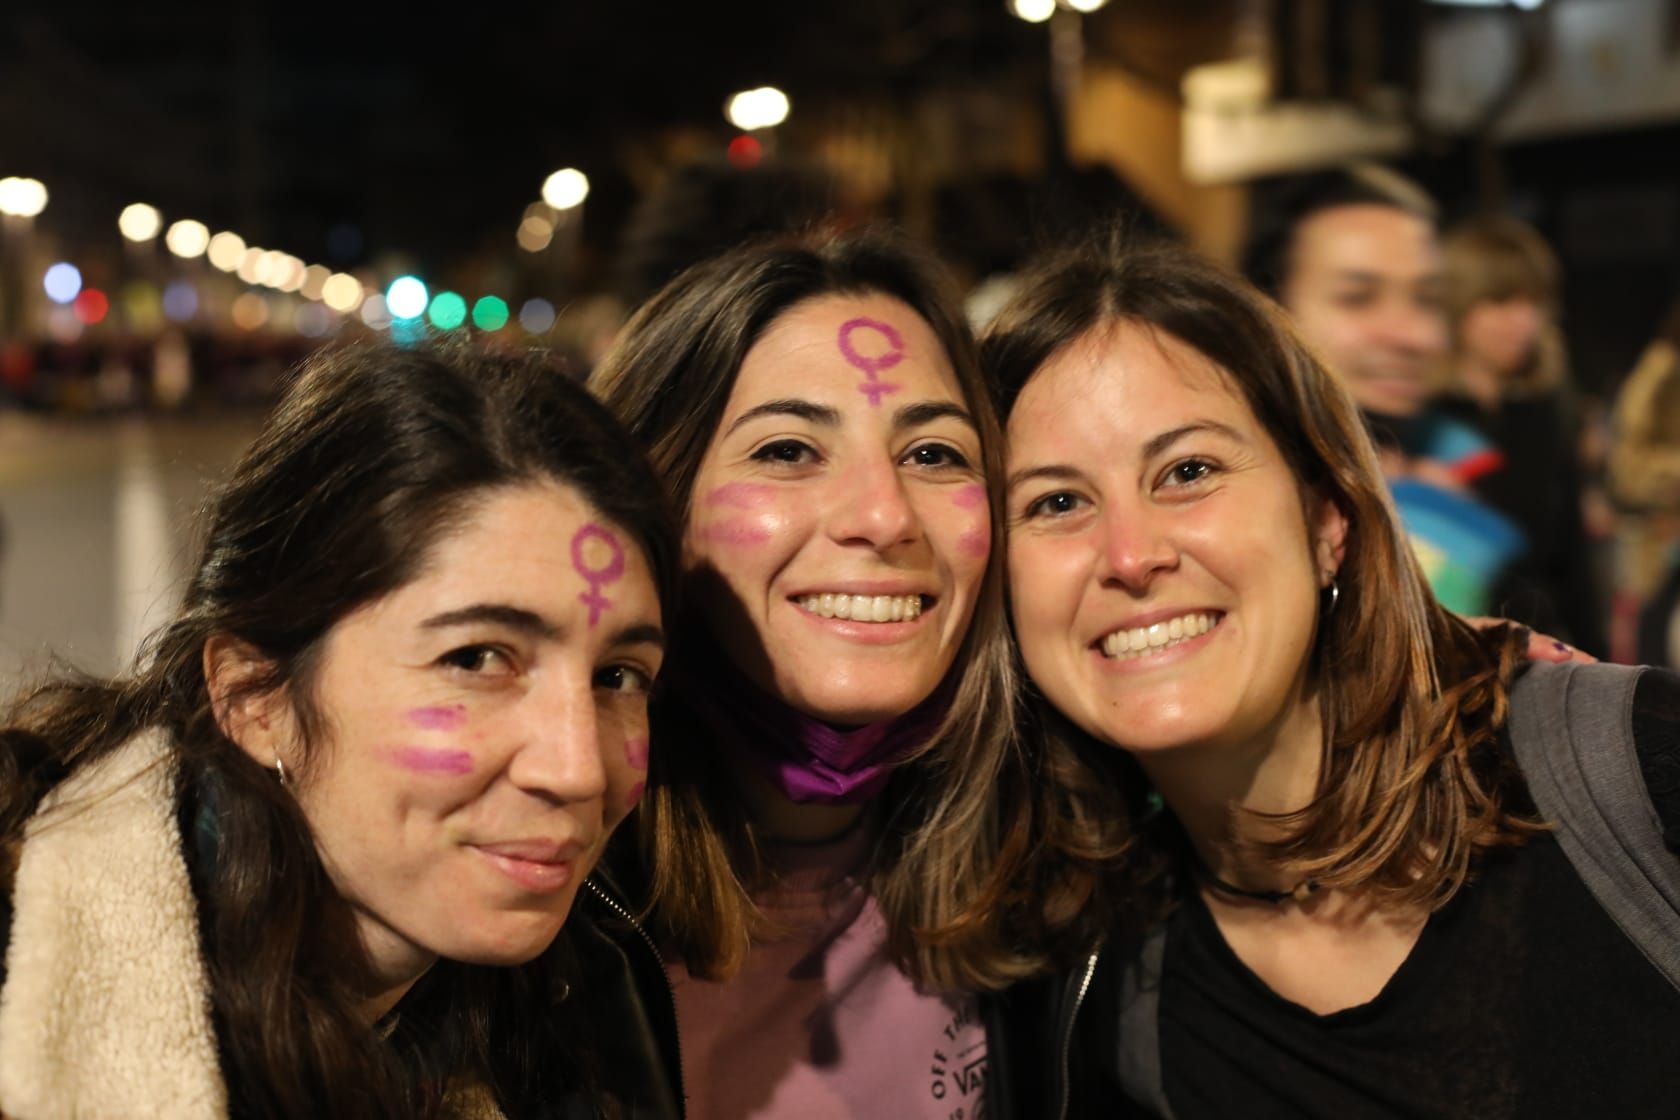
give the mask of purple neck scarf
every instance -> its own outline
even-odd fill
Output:
[[[946,715],[954,688],[950,676],[926,699],[904,715],[852,729],[840,729],[795,710],[749,681],[715,643],[707,640],[675,655],[667,678],[680,705],[710,733],[719,746],[760,774],[794,803],[836,805],[865,803],[881,792],[899,761],[932,738]]]

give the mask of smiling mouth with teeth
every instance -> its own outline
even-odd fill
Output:
[[[924,608],[923,596],[919,595],[876,596],[828,593],[801,596],[795,601],[805,611],[820,617],[862,622],[880,623],[910,621],[918,618]]]
[[[1220,622],[1222,614],[1197,612],[1176,617],[1147,626],[1118,630],[1103,637],[1099,644],[1104,656],[1111,659],[1129,659],[1164,650],[1205,634]]]

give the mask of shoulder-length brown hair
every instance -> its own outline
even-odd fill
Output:
[[[643,443],[686,522],[694,480],[748,351],[775,319],[803,301],[830,294],[883,294],[902,301],[931,327],[949,359],[979,433],[995,541],[1001,541],[1001,431],[959,305],[936,264],[894,237],[867,232],[831,237],[790,237],[750,245],[692,268],[666,286],[638,311],[589,384]],[[918,982],[947,989],[999,987],[1032,967],[1003,941],[994,900],[983,892],[1000,848],[1024,839],[1005,835],[999,787],[1022,794],[1014,736],[1014,677],[1002,588],[1001,549],[994,549],[971,625],[951,670],[959,683],[942,728],[899,769],[882,797],[892,808],[871,871],[871,890],[887,924],[889,952]],[[694,739],[694,729],[667,697],[654,711],[654,770],[639,812],[644,858],[651,872],[650,920],[697,976],[728,977],[739,968],[754,935],[768,929],[751,896],[763,882],[754,829],[721,755]],[[679,628],[676,657],[682,656],[682,634],[706,623],[692,613]]]
[[[382,1041],[361,1017],[371,972],[349,903],[336,891],[293,793],[222,732],[203,671],[206,642],[226,635],[254,649],[265,672],[242,686],[247,694],[285,694],[305,731],[303,770],[329,745],[331,716],[312,700],[322,647],[341,618],[417,578],[437,543],[485,493],[539,481],[569,485],[638,544],[656,578],[663,611],[671,610],[679,552],[661,487],[624,432],[588,393],[539,355],[501,359],[466,347],[369,345],[322,353],[303,368],[207,510],[203,548],[182,604],[129,678],[60,677],[34,688],[11,709],[0,732],[0,851],[19,843],[26,821],[50,788],[150,727],[167,731],[187,826],[196,834],[184,846],[197,897],[209,998],[233,1115],[423,1117],[444,1112],[443,1090],[455,1076],[484,1082],[511,1111],[577,1088],[578,1055],[554,1039],[561,955],[506,969],[440,961],[406,998],[397,1028]],[[0,891],[10,891],[10,865],[0,868]]]
[[[1497,739],[1505,717],[1508,677],[1521,643],[1502,629],[1481,636],[1434,601],[1397,518],[1356,405],[1302,342],[1281,310],[1246,283],[1187,251],[1162,246],[1130,251],[1100,242],[1047,260],[1028,274],[981,344],[1006,416],[1028,380],[1056,353],[1095,330],[1121,321],[1139,324],[1187,343],[1217,366],[1278,446],[1303,495],[1333,499],[1348,519],[1345,558],[1337,576],[1339,603],[1323,620],[1309,670],[1322,699],[1324,741],[1317,795],[1303,810],[1277,818],[1284,838],[1263,847],[1279,866],[1330,887],[1361,890],[1393,902],[1440,906],[1465,881],[1477,850],[1517,839],[1532,827]],[[1027,879],[1037,892],[1031,920],[1085,943],[1127,917],[1122,907],[1159,898],[1160,872],[1170,864],[1165,830],[1150,824],[1140,769],[1107,757],[1052,713],[1036,698],[1044,787],[1038,828],[1049,870]]]
[[[1506,380],[1503,391],[1512,396],[1533,396],[1561,388],[1567,379],[1567,363],[1562,336],[1555,323],[1560,295],[1561,271],[1555,255],[1536,229],[1505,215],[1488,215],[1466,220],[1450,229],[1441,241],[1445,274],[1445,302],[1455,359],[1461,344],[1463,321],[1477,304],[1527,298],[1541,309],[1546,319],[1529,360]],[[1446,366],[1447,389],[1457,388],[1456,364],[1450,359]]]

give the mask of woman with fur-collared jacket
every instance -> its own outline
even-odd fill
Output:
[[[186,601],[129,679],[57,678],[21,699],[0,736],[0,1113],[10,1117],[595,1116],[596,1062],[582,1040],[612,1026],[579,1022],[573,951],[560,929],[608,836],[640,796],[647,749],[647,692],[662,660],[662,628],[677,555],[660,488],[614,421],[579,388],[538,361],[493,359],[462,349],[368,347],[331,353],[304,369],[217,499]]]

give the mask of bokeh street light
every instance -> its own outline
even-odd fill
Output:
[[[443,291],[433,297],[427,309],[427,316],[432,325],[440,330],[451,330],[461,327],[466,320],[468,313],[468,305],[462,296],[452,291]]]
[[[181,259],[194,259],[204,254],[208,247],[210,239],[209,231],[203,223],[190,219],[183,219],[171,224],[165,236],[165,243],[170,252]]]
[[[471,315],[474,325],[483,331],[496,331],[505,326],[510,318],[510,311],[506,302],[499,297],[492,295],[486,295],[477,300],[473,306]]]
[[[256,284],[272,288],[278,288],[287,267],[287,255],[278,250],[265,250],[258,256],[253,269]]]
[[[44,275],[43,286],[46,294],[54,302],[60,304],[69,304],[82,291],[83,281],[80,271],[72,263],[61,261],[49,267]]]
[[[355,277],[346,273],[333,273],[322,285],[322,298],[329,308],[347,314],[355,311],[362,302],[363,290],[361,282]]]
[[[554,232],[554,223],[547,218],[539,215],[529,215],[522,220],[516,234],[516,240],[519,247],[527,252],[535,253],[546,249],[551,242]]]
[[[775,87],[766,86],[737,93],[728,99],[725,109],[725,116],[735,127],[747,132],[774,127],[784,122],[790,112],[790,103],[787,95]]]
[[[407,320],[418,319],[424,314],[430,301],[426,286],[419,278],[410,275],[399,277],[390,284],[385,296],[385,307],[393,318]]]
[[[40,181],[32,178],[12,176],[0,179],[0,214],[14,217],[31,218],[41,213],[48,201],[48,192]]]
[[[1009,0],[1010,11],[1018,18],[1028,22],[1041,23],[1048,21],[1059,7],[1069,11],[1084,14],[1092,13],[1107,5],[1108,0]]]
[[[321,264],[310,264],[305,270],[301,284],[300,291],[304,297],[313,301],[321,301],[324,297],[325,284],[332,274],[331,270]]]
[[[257,284],[261,282],[259,269],[266,257],[267,253],[263,248],[253,245],[245,248],[236,267],[236,273],[239,279],[248,284]]]
[[[297,293],[305,282],[307,271],[306,262],[294,255],[281,253],[279,266],[273,287],[285,293]]]
[[[582,204],[589,192],[589,182],[587,176],[577,168],[563,168],[551,174],[544,182],[541,193],[544,202],[557,211],[570,210]]]
[[[552,327],[556,319],[556,312],[553,304],[544,298],[537,297],[527,300],[521,307],[518,318],[521,325],[527,332],[536,335],[544,334]]]
[[[230,308],[230,316],[235,325],[243,330],[252,331],[259,329],[269,321],[270,311],[267,302],[259,292],[247,291],[235,299]]]
[[[360,313],[363,322],[372,329],[384,329],[391,325],[392,317],[387,307],[385,296],[377,291],[368,294],[361,304]]]
[[[152,240],[158,235],[162,225],[161,215],[157,209],[149,204],[136,202],[126,206],[121,212],[118,219],[118,227],[123,237],[132,242],[140,243]]]
[[[246,244],[240,236],[229,231],[221,231],[209,239],[207,252],[211,265],[223,272],[232,272],[238,269],[246,251]]]

